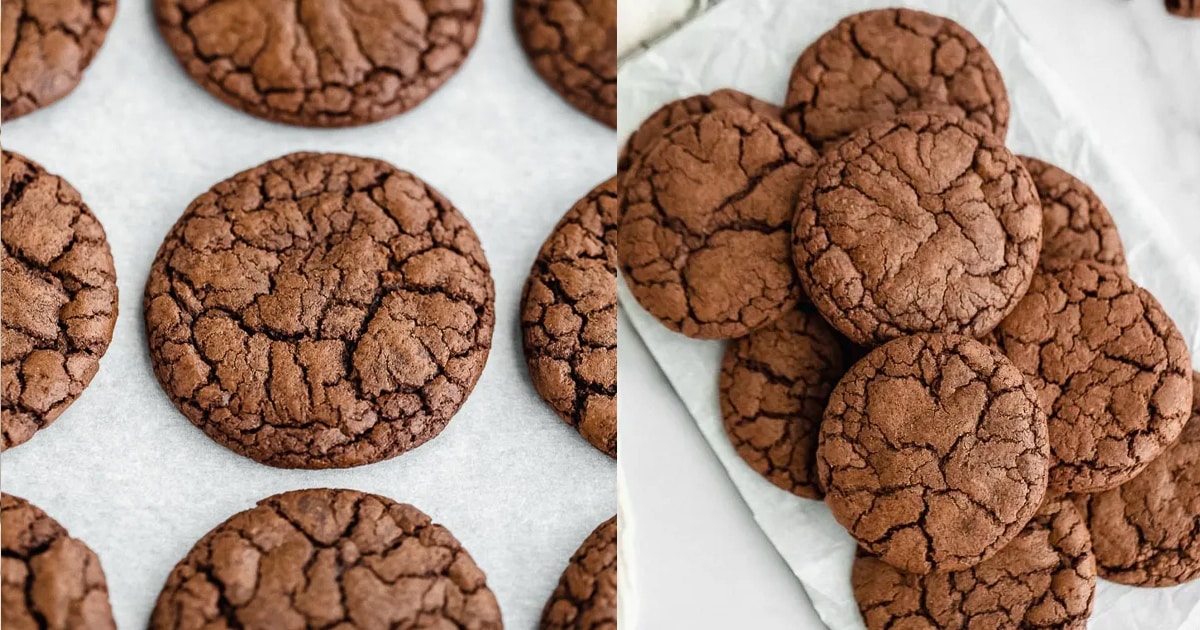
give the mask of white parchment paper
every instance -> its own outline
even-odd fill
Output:
[[[592,187],[614,174],[616,149],[614,132],[570,108],[532,72],[513,31],[510,0],[487,0],[481,37],[462,71],[422,106],[393,120],[357,129],[313,130],[267,123],[228,107],[192,83],[160,39],[146,0],[123,0],[107,40],[78,90],[56,105],[3,125],[3,146],[31,157],[76,186],[108,232],[118,275],[120,309],[114,339],[92,384],[55,424],[3,456],[3,489],[37,503],[100,555],[119,627],[145,628],[155,598],[172,567],[207,530],[272,493],[305,487],[345,487],[376,492],[417,506],[454,532],[487,574],[509,628],[532,629],[570,556],[591,530],[616,512],[615,464],[565,425],[537,396],[528,379],[521,348],[518,314],[520,291],[539,246],[562,214]],[[417,174],[445,194],[472,223],[484,246],[495,279],[497,320],[490,359],[473,395],[441,435],[416,450],[384,463],[338,471],[287,471],[262,466],[214,444],[177,412],[154,379],[146,350],[141,301],[148,270],[160,241],[193,198],[232,174],[294,150],[338,151],[381,158]]]
[[[1008,144],[1016,152],[1046,159],[1085,179],[1107,203],[1120,229],[1133,277],[1159,298],[1194,350],[1200,347],[1200,267],[1173,237],[1170,226],[1141,190],[1107,158],[1088,130],[1086,109],[1061,88],[1052,71],[1040,61],[999,0],[958,1],[954,0],[842,0],[838,2],[804,2],[788,0],[727,0],[654,47],[623,64],[619,76],[619,137],[627,137],[647,115],[669,100],[731,86],[776,103],[783,102],[790,70],[802,50],[841,18],[856,11],[898,5],[920,8],[957,19],[986,45],[1002,71],[1013,105]],[[755,473],[737,456],[724,433],[718,399],[718,376],[723,343],[691,340],[667,330],[641,308],[622,285],[622,305],[746,501],[759,524],[800,581],[826,625],[835,630],[863,627],[850,587],[850,571],[855,545],[821,502],[805,500],[778,489]],[[1164,589],[1135,589],[1101,581],[1090,627],[1096,630],[1164,630],[1200,627],[1200,582]]]

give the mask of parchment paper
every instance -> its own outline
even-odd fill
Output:
[[[560,216],[592,187],[614,174],[614,132],[570,108],[533,73],[515,38],[509,0],[486,0],[482,34],[465,67],[426,103],[401,117],[364,128],[322,131],[272,124],[231,109],[192,83],[158,36],[147,0],[122,0],[113,29],[79,89],[56,105],[3,125],[3,145],[40,162],[75,185],[107,230],[119,275],[120,309],[114,339],[92,384],[55,424],[3,456],[3,489],[37,503],[98,553],[108,578],[111,599],[120,628],[144,628],[154,601],[171,568],[207,530],[261,498],[284,490],[311,487],[346,487],[375,492],[415,505],[454,532],[487,574],[509,629],[532,629],[569,558],[591,530],[616,512],[615,463],[585,442],[538,398],[527,376],[519,337],[518,308],[521,289],[538,248]],[[214,444],[177,412],[154,379],[145,346],[141,298],[148,270],[160,241],[193,198],[232,174],[293,150],[340,151],[385,159],[422,177],[446,195],[471,222],[481,239],[495,279],[497,321],[490,358],[476,389],[446,430],[428,444],[387,462],[340,471],[286,471],[260,465]]]
[[[627,60],[619,74],[619,136],[625,138],[658,106],[680,97],[730,86],[781,104],[792,65],[805,47],[844,16],[857,11],[894,5],[910,6],[953,17],[974,33],[988,48],[1003,73],[1013,107],[1008,144],[1016,152],[1044,158],[1084,178],[1108,205],[1121,231],[1133,278],[1157,296],[1195,350],[1200,347],[1200,265],[1173,237],[1170,226],[1133,180],[1111,164],[1088,130],[1086,110],[1059,86],[1059,82],[1024,38],[1000,1],[912,0],[844,0],[837,2],[804,2],[785,0],[727,0],[640,56]],[[821,502],[804,500],[777,488],[756,474],[736,455],[723,430],[718,399],[718,376],[723,343],[691,340],[668,331],[641,308],[622,285],[620,303],[677,391],[761,526],[800,581],[826,625],[835,630],[863,627],[848,580],[855,545]],[[1135,589],[1101,581],[1090,627],[1096,630],[1164,630],[1200,627],[1200,582],[1164,589]]]

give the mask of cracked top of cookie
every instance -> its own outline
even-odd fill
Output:
[[[992,329],[1018,304],[1034,274],[1042,242],[1042,212],[1033,183],[1020,161],[998,140],[974,123],[918,112],[866,127],[824,154],[800,192],[792,238],[796,267],[806,293],[830,323],[854,342],[867,347],[915,332],[958,333],[977,338]]]
[[[808,169],[819,157],[810,146],[781,124],[743,109],[726,109],[693,117],[665,134],[622,180],[621,216],[617,242],[620,261],[631,290],[641,305],[670,329],[695,338],[734,338],[773,321],[795,305],[801,296],[789,252],[788,237],[798,193]]]
[[[860,546],[901,570],[919,574],[966,569],[989,558],[1016,536],[1039,508],[1046,490],[1049,455],[1045,415],[1039,409],[1035,392],[1012,363],[996,350],[959,335],[918,334],[893,341],[877,348],[851,367],[832,392],[821,428],[816,468],[834,517],[856,538]]]
[[[599,122],[615,128],[617,119],[617,0],[514,0],[514,16],[517,30],[524,49],[537,73],[571,105]]]
[[[154,0],[160,32],[188,73],[205,89],[228,104],[256,116],[277,122],[313,127],[345,127],[384,120],[416,107],[450,78],[464,62],[476,40],[483,11],[483,0],[384,0],[304,2],[297,0]]]
[[[486,584],[485,574],[453,535],[415,507],[376,495],[350,490],[314,489],[288,492],[263,499],[253,508],[236,514],[207,533],[173,569],[160,593],[148,627],[152,630],[184,630],[214,627],[291,629],[339,627],[370,628],[422,628],[445,627],[499,630],[503,627],[497,600]]]
[[[1039,260],[1040,268],[1052,272],[1067,268],[1079,261],[1090,261],[1113,267],[1123,272],[1127,269],[1123,247],[1119,232],[1106,206],[1087,184],[1058,167],[1032,157],[1021,156],[1021,160],[1032,178],[1038,192],[1043,210],[1043,244]]]
[[[539,630],[617,630],[617,517],[613,516],[595,529],[584,541],[572,557],[551,597],[544,608]]]
[[[116,626],[111,612],[106,581],[99,559],[84,543],[71,537],[63,527],[40,509],[21,498],[3,493],[0,497],[0,535],[3,557],[0,563],[0,600],[0,625],[6,628],[85,628],[89,630],[115,630]]]
[[[119,306],[114,265],[103,228],[70,183],[45,171],[41,166],[16,153],[5,151],[3,155],[2,270],[0,301],[3,323],[0,345],[3,411],[0,423],[0,448],[9,448],[29,440],[35,432],[53,422],[79,396],[95,374],[111,340]]]
[[[1184,339],[1155,298],[1117,270],[1092,263],[1077,263],[1074,267],[1052,274],[1037,274],[1024,300],[996,330],[996,342],[1036,389],[1049,421],[1050,441],[1054,460],[1050,475],[1050,488],[1062,492],[1094,492],[1117,486],[1133,477],[1176,440],[1189,416],[1192,393],[1190,358]]]
[[[156,376],[176,406],[211,438],[239,453],[273,466],[315,468],[355,466],[391,458],[438,435],[471,392],[487,360],[494,323],[494,289],[484,252],[471,226],[449,201],[417,177],[379,160],[335,154],[297,153],[278,158],[221,182],[193,202],[165,238],[152,267],[143,297],[149,345]]]
[[[617,451],[617,413],[616,402],[617,374],[617,313],[615,236],[618,208],[615,176],[598,186],[568,210],[541,247],[522,294],[521,319],[526,362],[536,390],[566,422],[577,429],[592,445],[615,458]]]
[[[936,111],[975,122],[1002,141],[1006,135],[1010,106],[1002,77],[990,55],[971,33],[950,19],[911,9],[882,9],[857,13],[844,19],[805,50],[793,68],[782,118],[786,123],[820,149],[866,125],[912,111]]]

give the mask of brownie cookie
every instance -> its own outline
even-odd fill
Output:
[[[617,211],[616,178],[611,178],[594,189],[567,212],[544,243],[532,268],[522,295],[521,320],[526,361],[531,378],[538,392],[562,418],[594,446],[612,457],[617,456],[617,416],[616,399],[617,377],[617,315],[615,235]]]
[[[312,127],[347,127],[381,121],[413,109],[440,87],[462,66],[476,40],[483,11],[483,0],[368,0],[359,3],[341,0],[307,3],[296,0],[153,0],[160,32],[182,65],[197,83],[226,103],[255,116],[282,123]]]
[[[944,332],[979,337],[995,327],[1016,305],[1034,276],[1042,240],[1042,213],[1032,179],[1017,159],[1001,142],[974,123],[927,113],[914,113],[860,129],[835,148],[825,152],[800,193],[793,231],[794,259],[805,291],[830,323],[857,344],[869,346],[915,332]]]
[[[469,628],[473,630],[500,630],[503,626],[497,600],[486,584],[486,576],[454,536],[415,507],[376,495],[340,489],[312,489],[287,492],[263,499],[253,508],[236,514],[207,533],[172,570],[158,598],[148,627],[152,630],[182,630],[218,627],[254,629],[355,628]]]
[[[1193,375],[1193,403],[1191,417],[1178,440],[1133,479],[1115,488],[1095,494],[1078,496],[1077,505],[1085,514],[1095,542],[1097,562],[1100,575],[1111,581],[1135,586],[1154,587],[1172,586],[1200,577],[1200,522],[1196,517],[1200,503],[1200,373]]]
[[[850,363],[843,341],[810,305],[802,305],[769,325],[730,343],[724,354],[719,382],[721,407],[726,431],[738,454],[755,470],[777,486],[802,497],[816,499],[823,497],[814,470],[818,432],[830,393]]]
[[[818,148],[844,137],[863,126],[909,112],[937,110],[953,117],[970,119],[1003,142],[1009,119],[1009,102],[1001,74],[985,48],[968,31],[950,19],[911,9],[883,9],[858,13],[845,18],[806,49],[797,62],[791,76],[783,114],[784,121]]]
[[[1165,4],[1168,12],[1179,17],[1192,18],[1200,18],[1200,0],[1165,0]]]
[[[549,601],[544,608],[539,630],[617,630],[617,520],[614,516],[597,527],[584,541],[572,557]]]
[[[189,420],[218,443],[265,464],[281,467],[321,468],[354,466],[384,460],[416,447],[440,433],[471,392],[487,360],[494,324],[494,288],[483,250],[470,225],[448,200],[415,176],[382,161],[336,154],[292,153],[236,175],[194,200],[166,237],[151,268],[143,302],[154,373],[170,398]]]
[[[1072,266],[1079,261],[1089,261],[1113,267],[1123,272],[1127,270],[1123,246],[1116,226],[1105,205],[1088,185],[1060,168],[1032,157],[1020,156],[1021,161],[1031,175],[1040,199],[1043,211],[1043,244],[1039,260],[1040,267],[1047,271],[1058,271]]]
[[[996,342],[1040,394],[1041,408],[1047,413],[1053,461],[1049,486],[1056,492],[1086,493],[1108,489],[1131,479],[1176,440],[1189,416],[1192,394],[1190,359],[1184,339],[1155,298],[1117,270],[1092,263],[1077,263],[1074,267],[1052,274],[1038,274],[1022,302],[997,330]]]
[[[110,606],[105,576],[98,557],[83,542],[71,537],[61,525],[37,507],[18,497],[3,493],[0,497],[0,533],[3,555],[0,571],[2,582],[0,589],[0,625],[7,630],[31,630],[42,628],[69,630],[100,630],[116,628]]]
[[[515,25],[523,47],[537,73],[571,105],[599,122],[615,128],[617,117],[617,0],[514,0]]]
[[[893,341],[877,348],[853,366],[832,392],[820,431],[816,468],[834,517],[857,539],[859,545],[898,569],[916,574],[963,570],[990,558],[1018,534],[1040,506],[1046,489],[1049,452],[1045,417],[1038,407],[1036,393],[1013,364],[996,350],[959,335],[918,334]]]
[[[75,401],[94,376],[112,338],[118,307],[118,292],[113,261],[104,230],[72,185],[19,154],[4,151],[2,161],[3,190],[2,229],[3,249],[0,306],[2,313],[2,418],[0,434],[0,450],[19,445],[52,422]]]
[[[908,574],[862,552],[854,563],[852,579],[855,596],[869,630],[892,628],[936,628],[940,630],[963,630],[979,628],[1053,628],[1059,630],[1084,630],[1091,612],[1096,583],[1096,567],[1090,535],[1078,511],[1065,498],[1047,502],[1018,536],[991,558],[969,569],[925,575]]]
[[[741,109],[724,109],[692,118],[665,134],[622,180],[621,216],[617,242],[620,261],[632,292],[641,305],[670,329],[695,338],[737,338],[778,318],[798,302],[800,291],[789,255],[788,235],[798,193],[809,167],[818,160],[816,152],[782,124]]]
[[[9,121],[53,103],[70,93],[81,81],[83,73],[103,43],[116,11],[116,0],[78,0],[71,2],[60,2],[33,0],[3,0],[1,10],[0,54],[4,71],[0,79],[0,118]]]

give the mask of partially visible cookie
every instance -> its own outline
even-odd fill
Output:
[[[551,597],[544,608],[539,630],[617,630],[617,520],[614,516],[597,527],[584,541],[572,557]]]
[[[622,180],[618,254],[631,291],[641,305],[670,329],[694,338],[735,338],[773,321],[794,306],[801,296],[787,242],[798,195],[809,168],[818,158],[814,149],[780,123],[736,107],[696,116],[665,134]]]
[[[112,338],[119,305],[114,264],[103,227],[69,183],[19,154],[3,151],[3,184],[2,233],[3,249],[0,300],[3,324],[0,345],[3,408],[0,423],[0,450],[19,445],[52,422],[77,399],[95,375]]]
[[[615,236],[618,206],[615,176],[595,188],[568,210],[541,247],[522,293],[521,320],[525,355],[530,376],[539,394],[560,416],[594,446],[614,458],[617,453],[617,316]]]
[[[1165,4],[1168,12],[1179,17],[1192,18],[1200,18],[1200,0],[1165,0]]]
[[[816,499],[822,498],[815,471],[818,432],[830,392],[847,369],[849,362],[843,339],[808,305],[802,305],[766,326],[728,344],[723,358],[719,383],[721,406],[726,432],[737,452],[753,469],[778,486],[801,497]]]
[[[1038,392],[1042,408],[1047,413],[1053,462],[1049,487],[1056,492],[1085,493],[1108,489],[1130,480],[1177,439],[1189,416],[1192,398],[1191,364],[1185,340],[1156,299],[1118,270],[1083,261],[1064,271],[1036,276],[1025,298],[997,329],[996,342]]]
[[[884,344],[853,365],[832,392],[821,426],[816,468],[833,516],[855,537],[860,546],[898,569],[915,574],[963,570],[989,559],[1017,535],[1039,508],[1046,489],[1049,452],[1045,417],[1038,406],[1035,392],[1008,358],[979,342],[957,335],[917,334]]]
[[[46,628],[69,630],[103,630],[116,628],[109,601],[106,579],[99,558],[82,541],[71,537],[61,525],[37,507],[18,497],[4,494],[0,496],[0,535],[3,553],[0,575],[2,582],[0,586],[0,625],[7,630]]]
[[[515,25],[524,49],[537,73],[556,91],[575,108],[602,123],[615,128],[617,117],[617,0],[514,0]]]
[[[1039,260],[1041,269],[1053,272],[1072,266],[1079,261],[1089,261],[1113,267],[1123,272],[1127,270],[1124,251],[1120,236],[1112,217],[1104,204],[1087,184],[1060,168],[1036,158],[1021,156],[1021,160],[1032,178],[1040,198],[1043,212],[1043,244]]]
[[[848,16],[806,48],[793,69],[783,114],[784,121],[819,149],[866,125],[914,111],[935,111],[974,122],[1003,143],[1011,109],[1001,74],[987,51],[970,32],[952,20],[916,10],[895,8],[867,11]]]

